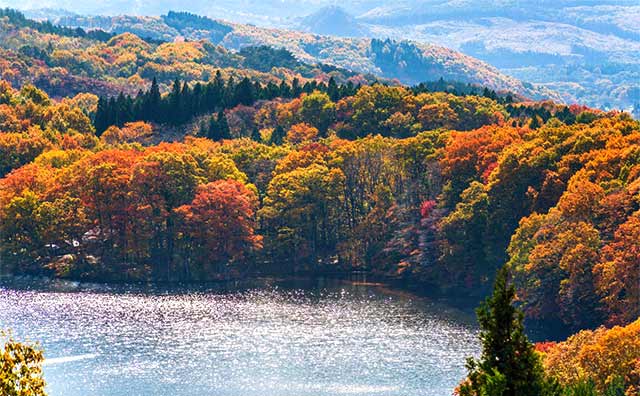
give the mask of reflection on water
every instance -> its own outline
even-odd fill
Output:
[[[449,395],[464,374],[464,357],[477,353],[476,327],[469,313],[402,293],[392,293],[379,287],[336,282],[281,282],[270,280],[257,285],[217,288],[136,288],[120,286],[97,286],[60,283],[0,282],[0,328],[11,328],[16,338],[42,341],[46,358],[45,375],[50,396],[199,395],[252,396],[392,395]]]

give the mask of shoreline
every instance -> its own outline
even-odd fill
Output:
[[[0,282],[7,280],[12,281],[42,282],[44,284],[50,284],[54,283],[72,285],[78,287],[86,286],[107,288],[119,286],[136,288],[144,287],[174,289],[189,288],[193,289],[239,284],[251,284],[252,282],[268,280],[282,282],[301,282],[340,281],[357,286],[374,287],[406,292],[417,296],[440,300],[453,300],[475,302],[475,306],[484,299],[484,294],[476,291],[465,295],[450,293],[424,283],[377,274],[365,271],[300,271],[289,274],[270,272],[254,272],[239,276],[222,279],[196,280],[135,280],[102,279],[88,278],[82,279],[54,277],[54,276],[22,274],[0,274]]]
[[[374,288],[385,294],[409,298],[423,299],[438,304],[442,304],[471,314],[483,299],[478,297],[455,295],[429,292],[433,290],[407,287],[407,282],[387,281],[365,272],[355,272],[353,273],[301,273],[289,275],[253,274],[242,278],[222,280],[177,282],[159,281],[143,281],[135,282],[113,281],[101,282],[28,275],[0,275],[0,287],[7,283],[10,287],[21,286],[31,291],[74,292],[123,293],[176,294],[197,292],[222,294],[266,288],[306,289],[322,288],[337,283],[355,287]],[[558,327],[558,323],[528,323],[529,336],[536,342],[561,340],[572,334],[569,329]]]
[[[439,290],[433,288],[429,288],[424,284],[411,283],[401,279],[396,279],[373,274],[364,271],[344,272],[322,272],[307,271],[291,274],[253,273],[240,277],[202,281],[193,280],[185,281],[164,281],[160,280],[136,281],[77,279],[58,278],[41,275],[24,275],[0,274],[0,285],[7,284],[14,286],[25,286],[31,289],[48,289],[60,292],[87,291],[112,292],[116,290],[129,292],[174,293],[197,291],[204,292],[230,292],[275,286],[287,285],[291,288],[313,289],[323,287],[323,284],[340,283],[355,287],[376,288],[389,294],[426,299],[436,302],[443,302],[450,306],[470,312],[478,306],[482,298],[475,295],[458,295],[443,293]]]

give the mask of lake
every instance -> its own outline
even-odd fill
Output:
[[[472,311],[457,309],[447,304],[374,285],[340,281],[283,281],[264,279],[244,285],[166,287],[82,284],[56,281],[0,280],[0,328],[12,329],[15,338],[41,341],[46,358],[44,370],[50,396],[207,396],[303,396],[368,395],[447,396],[465,375],[464,365],[466,356],[478,354],[477,328]]]

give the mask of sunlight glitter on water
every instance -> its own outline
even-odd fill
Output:
[[[41,341],[48,360],[44,373],[51,396],[190,395],[271,396],[374,395],[448,395],[463,376],[465,357],[477,353],[476,329],[471,314],[417,298],[385,294],[378,288],[340,284],[308,289],[266,288],[224,293],[184,289],[169,293],[112,289],[108,291],[80,290],[64,292],[18,288],[0,284],[0,328],[12,328],[16,337]]]

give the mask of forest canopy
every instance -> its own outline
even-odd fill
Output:
[[[0,95],[2,170],[0,201],[3,266],[12,272],[94,279],[162,279],[173,280],[222,278],[259,270],[280,273],[363,270],[452,294],[462,289],[479,296],[487,290],[497,269],[506,264],[512,273],[523,308],[528,317],[564,323],[573,328],[629,323],[638,316],[638,240],[640,131],[638,123],[625,114],[543,102],[517,102],[491,93],[464,95],[377,84],[360,87],[319,83],[267,85],[223,79],[219,73],[212,83],[191,85],[175,81],[173,90],[163,95],[155,85],[133,99],[122,95],[108,100],[84,93],[58,101],[29,84],[18,90],[3,82]],[[105,121],[99,117],[107,111],[116,117]]]

